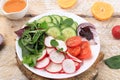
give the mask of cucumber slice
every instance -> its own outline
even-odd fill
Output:
[[[75,30],[77,29],[78,25],[78,23],[76,22],[74,22],[71,27]]]
[[[59,29],[60,28],[54,27],[52,27],[48,29],[46,33],[46,34],[51,36],[55,38],[56,38],[61,35],[61,33]]]
[[[52,19],[48,16],[44,16],[37,21],[39,23],[45,22],[43,21],[48,22],[52,22]]]
[[[50,17],[52,18],[52,22],[56,24],[57,26],[58,24],[58,22],[56,18],[52,15]]]
[[[57,25],[51,22],[50,22],[48,23],[47,23],[49,27],[53,27]]]
[[[66,40],[71,37],[74,36],[76,36],[76,31],[70,27],[66,27],[68,28],[63,29],[61,32],[64,38],[64,40]]]
[[[62,19],[63,18],[58,15],[54,15],[54,16],[57,20],[59,24],[61,23]]]
[[[68,27],[64,25],[61,25],[60,28],[62,30]]]

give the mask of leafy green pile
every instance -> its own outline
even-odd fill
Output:
[[[16,32],[16,33],[20,38],[18,41],[20,48],[21,46],[22,51],[23,63],[27,64],[32,67],[33,66],[37,63],[36,62],[37,58],[41,55],[42,52],[45,47],[44,43],[45,33],[45,32],[47,28],[47,24],[46,22],[38,23],[35,21],[31,23],[27,23],[27,26],[24,26],[26,27],[17,31]]]

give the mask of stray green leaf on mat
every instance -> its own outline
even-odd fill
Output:
[[[114,56],[110,58],[109,58],[104,61],[107,66],[112,69],[120,69],[120,55],[116,56]]]

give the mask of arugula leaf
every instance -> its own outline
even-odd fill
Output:
[[[114,56],[110,58],[109,58],[104,61],[107,66],[112,69],[120,69],[120,55],[116,56]]]
[[[57,41],[54,39],[52,39],[50,43],[53,47],[55,47],[59,45]]]
[[[73,19],[69,18],[65,19],[62,23],[64,25],[68,26],[68,27],[72,25],[74,23]]]

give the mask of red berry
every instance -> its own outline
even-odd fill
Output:
[[[114,38],[119,39],[120,39],[120,25],[117,25],[113,27],[112,30],[112,34]]]

